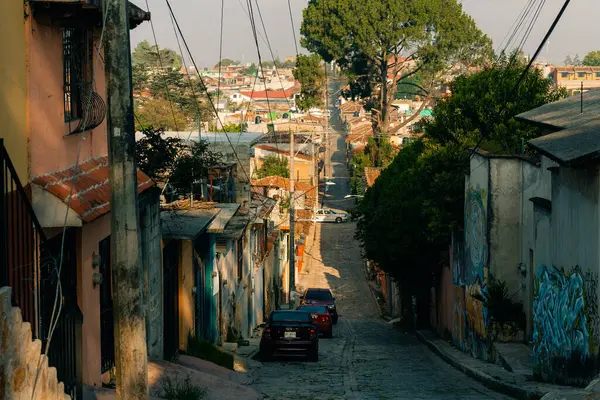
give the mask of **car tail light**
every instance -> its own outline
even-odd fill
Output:
[[[310,336],[312,337],[316,336],[316,331],[315,329],[311,329],[310,332]]]
[[[266,328],[263,332],[263,336],[268,337],[266,338],[270,337],[271,330],[268,328]]]
[[[329,320],[329,316],[325,315],[321,316],[320,317],[320,321],[323,322],[328,322]]]

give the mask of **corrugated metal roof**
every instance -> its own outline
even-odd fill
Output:
[[[219,233],[223,232],[225,228],[231,219],[235,214],[241,205],[236,203],[220,203],[215,205],[215,208],[221,209],[216,217],[211,223],[206,231],[213,233]]]
[[[516,116],[517,120],[534,123],[555,131],[556,132],[528,141],[530,145],[548,157],[566,166],[576,166],[589,163],[598,163],[600,159],[600,89],[593,89],[583,94],[583,112],[581,112],[582,102],[580,96],[575,96],[542,106]]]
[[[590,90],[583,93],[583,113],[581,113],[581,96],[573,96],[556,102],[550,103],[517,115],[515,119],[538,124],[554,130],[566,129],[579,124],[586,123],[592,119],[600,117],[600,88]]]
[[[217,208],[211,209],[199,209],[177,210],[169,210],[161,212],[161,225],[163,238],[182,240],[194,240],[204,232],[221,210]]]

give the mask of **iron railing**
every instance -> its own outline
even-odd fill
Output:
[[[82,341],[81,336],[82,314],[77,304],[77,254],[75,233],[73,229],[67,229],[63,247],[62,234],[57,235],[44,243],[43,248],[44,257],[41,264],[40,277],[41,320],[43,349],[48,347],[47,355],[50,365],[56,368],[58,380],[64,383],[66,392],[74,399],[82,399]],[[55,308],[59,275],[61,284]],[[53,314],[56,324],[52,332]]]
[[[106,104],[100,95],[93,90],[90,83],[80,83],[75,86],[80,103],[81,111],[80,109],[81,117],[69,124],[70,128],[70,134],[74,134],[93,129],[97,127],[103,122],[106,115]]]
[[[26,191],[20,181],[1,138],[0,141],[0,286],[11,286],[13,295],[13,305],[21,309],[23,321],[31,323],[33,337],[41,340],[45,350],[50,330],[53,306],[57,288],[58,276],[55,260],[59,257],[55,240],[47,240],[37,219]],[[58,379],[63,382],[68,393],[75,399],[82,399],[81,386],[81,330],[82,318],[76,300],[76,259],[70,251],[69,257],[61,275],[62,288],[59,300],[63,307],[56,321],[56,326],[47,354],[50,366],[56,367]],[[69,243],[74,245],[75,241],[71,239]]]
[[[11,286],[13,295],[13,304],[21,309],[24,321],[31,323],[33,336],[39,339],[39,265],[41,257],[41,245],[45,239],[44,234],[36,218],[27,194],[18,177],[15,169],[4,146],[3,139],[0,139],[0,286]]]

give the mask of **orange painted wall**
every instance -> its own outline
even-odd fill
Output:
[[[81,144],[80,163],[90,158],[108,154],[106,120],[97,128],[85,134],[84,139],[81,133],[69,136],[68,126],[64,121],[64,106],[62,28],[58,23],[51,21],[38,13],[35,18],[30,16],[27,21],[25,33],[29,45],[27,51],[28,109],[29,113],[28,122],[30,177],[41,175],[70,167],[76,164],[79,144]],[[99,287],[93,287],[93,273],[99,271],[92,269],[92,255],[99,252],[99,242],[110,235],[110,215],[106,215],[81,227],[78,237],[78,303],[83,315],[82,337],[83,371],[83,383],[101,387],[100,311],[100,302]],[[103,61],[95,54],[95,90],[106,100],[106,92]],[[100,32],[94,32],[96,43]]]
[[[68,135],[68,127],[64,121],[63,63],[62,54],[62,28],[56,23],[51,24],[41,18],[31,18],[31,28],[27,32],[30,45],[28,51],[29,65],[28,65],[30,124],[30,176],[37,176],[76,165],[77,151],[82,134]],[[81,149],[80,161],[108,154],[106,118],[100,126],[87,133]],[[101,59],[95,55],[95,89],[106,101],[106,92],[104,72],[104,65]],[[94,35],[97,42],[99,35],[97,31]]]
[[[100,286],[94,287],[92,281],[94,272],[100,272],[92,267],[92,254],[99,254],[99,243],[110,234],[110,214],[107,214],[83,226],[80,231],[78,281],[78,304],[83,314],[82,338],[83,368],[83,383],[94,386],[101,386],[101,370],[100,305]]]

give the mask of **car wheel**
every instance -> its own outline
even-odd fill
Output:
[[[340,223],[342,223],[342,219],[341,217],[337,217],[335,221],[335,222],[339,224]]]

